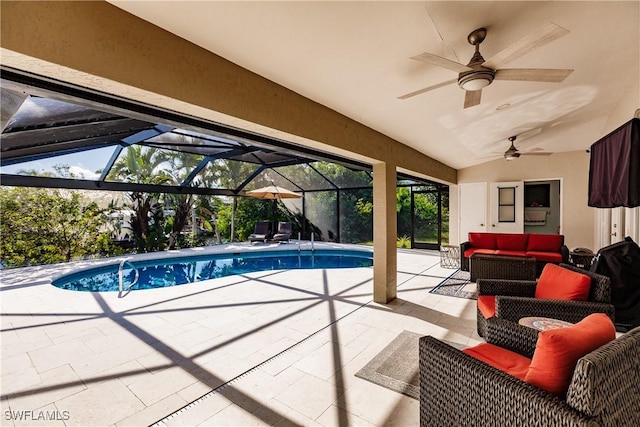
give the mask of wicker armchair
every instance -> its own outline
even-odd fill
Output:
[[[477,288],[478,296],[485,295],[496,295],[495,308],[496,317],[517,322],[520,318],[532,316],[547,317],[574,323],[578,322],[590,314],[599,312],[607,314],[613,321],[615,316],[615,308],[611,301],[611,285],[608,277],[594,273],[566,264],[560,264],[561,267],[584,274],[591,277],[591,283],[588,301],[576,301],[541,299],[534,298],[537,281],[482,279],[477,280]],[[480,336],[485,336],[487,320],[478,308],[477,313],[477,331]]]
[[[640,426],[640,328],[636,328],[581,358],[576,365],[566,398],[558,397],[497,369],[466,354],[431,336],[422,337],[419,342],[420,396],[420,426],[542,426],[546,427],[563,426]],[[488,323],[487,341],[531,358],[534,350],[538,331],[501,319],[492,318]]]

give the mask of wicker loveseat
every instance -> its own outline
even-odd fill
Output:
[[[551,262],[556,264],[569,262],[569,250],[564,243],[564,235],[529,233],[501,233],[469,232],[467,241],[460,244],[460,252],[461,270],[469,271],[469,258],[474,254],[480,254],[510,256],[532,257],[536,258],[536,266],[538,275],[546,263]]]
[[[419,342],[420,390],[420,426],[618,426],[640,426],[640,328],[636,328],[580,358],[575,367],[565,396],[559,397],[481,361],[431,336],[422,337]],[[536,347],[538,331],[512,322],[494,318],[489,323],[487,341],[496,345],[531,358]]]
[[[615,320],[615,308],[611,301],[611,283],[609,277],[589,272],[567,264],[560,264],[560,267],[588,276],[591,280],[587,301],[548,299],[539,299],[534,297],[536,292],[537,281],[479,279],[477,283],[478,300],[477,315],[477,331],[480,336],[485,336],[488,321],[481,311],[480,306],[483,296],[495,296],[495,317],[516,322],[523,317],[534,316],[552,318],[574,323],[593,313],[605,313],[613,320]]]

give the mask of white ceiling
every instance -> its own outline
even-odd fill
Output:
[[[222,1],[116,1],[111,3],[302,95],[329,107],[457,169],[499,158],[508,147],[508,136],[524,134],[515,143],[521,151],[563,152],[585,149],[611,129],[604,128],[607,117],[640,77],[640,1],[609,2],[519,1],[515,2],[321,1],[264,1],[260,2]],[[480,105],[463,110],[464,91],[453,84],[404,100],[396,99],[401,95],[457,77],[455,72],[409,58],[425,51],[467,64],[474,50],[465,38],[474,29],[484,27],[489,31],[480,51],[486,59],[550,21],[570,30],[569,34],[508,64],[508,68],[570,68],[576,70],[561,83],[495,81],[483,91]],[[510,108],[495,110],[502,104],[510,104]]]

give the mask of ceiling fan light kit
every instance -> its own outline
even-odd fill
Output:
[[[522,155],[533,156],[546,156],[552,154],[545,152],[530,152],[532,151],[521,153],[515,146],[515,141],[518,136],[512,136],[508,138],[511,144],[509,148],[504,152],[504,159],[511,161],[517,159]]]
[[[492,83],[496,73],[489,69],[484,70],[473,71],[465,73],[461,73],[458,79],[458,85],[464,90],[469,91],[473,91],[480,90],[485,87]]]
[[[514,144],[515,140],[516,140],[516,136],[512,136],[507,139],[511,142],[511,145],[508,150],[504,152],[504,158],[507,160],[514,160],[520,157],[520,154]]]

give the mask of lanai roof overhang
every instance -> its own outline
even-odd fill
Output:
[[[337,190],[363,187],[363,178],[337,181],[323,174],[313,164],[319,161],[330,162],[345,169],[347,174],[366,175],[365,181],[371,182],[371,165],[316,151],[284,141],[124,99],[2,66],[0,71],[2,96],[1,185],[96,190],[125,191],[233,196],[240,195],[264,182],[265,175],[298,192]],[[182,171],[179,180],[168,184],[129,181],[114,178],[113,167],[133,145],[143,150],[155,149],[178,156],[187,156],[190,167]],[[219,184],[203,183],[200,173],[215,162],[242,163],[250,165],[236,181],[223,188]],[[82,158],[102,161],[89,178],[76,174],[66,176],[41,170],[43,162],[50,165],[56,162],[69,164]],[[400,179],[426,184],[435,183],[407,176],[399,176]],[[302,169],[307,179],[298,180]]]

